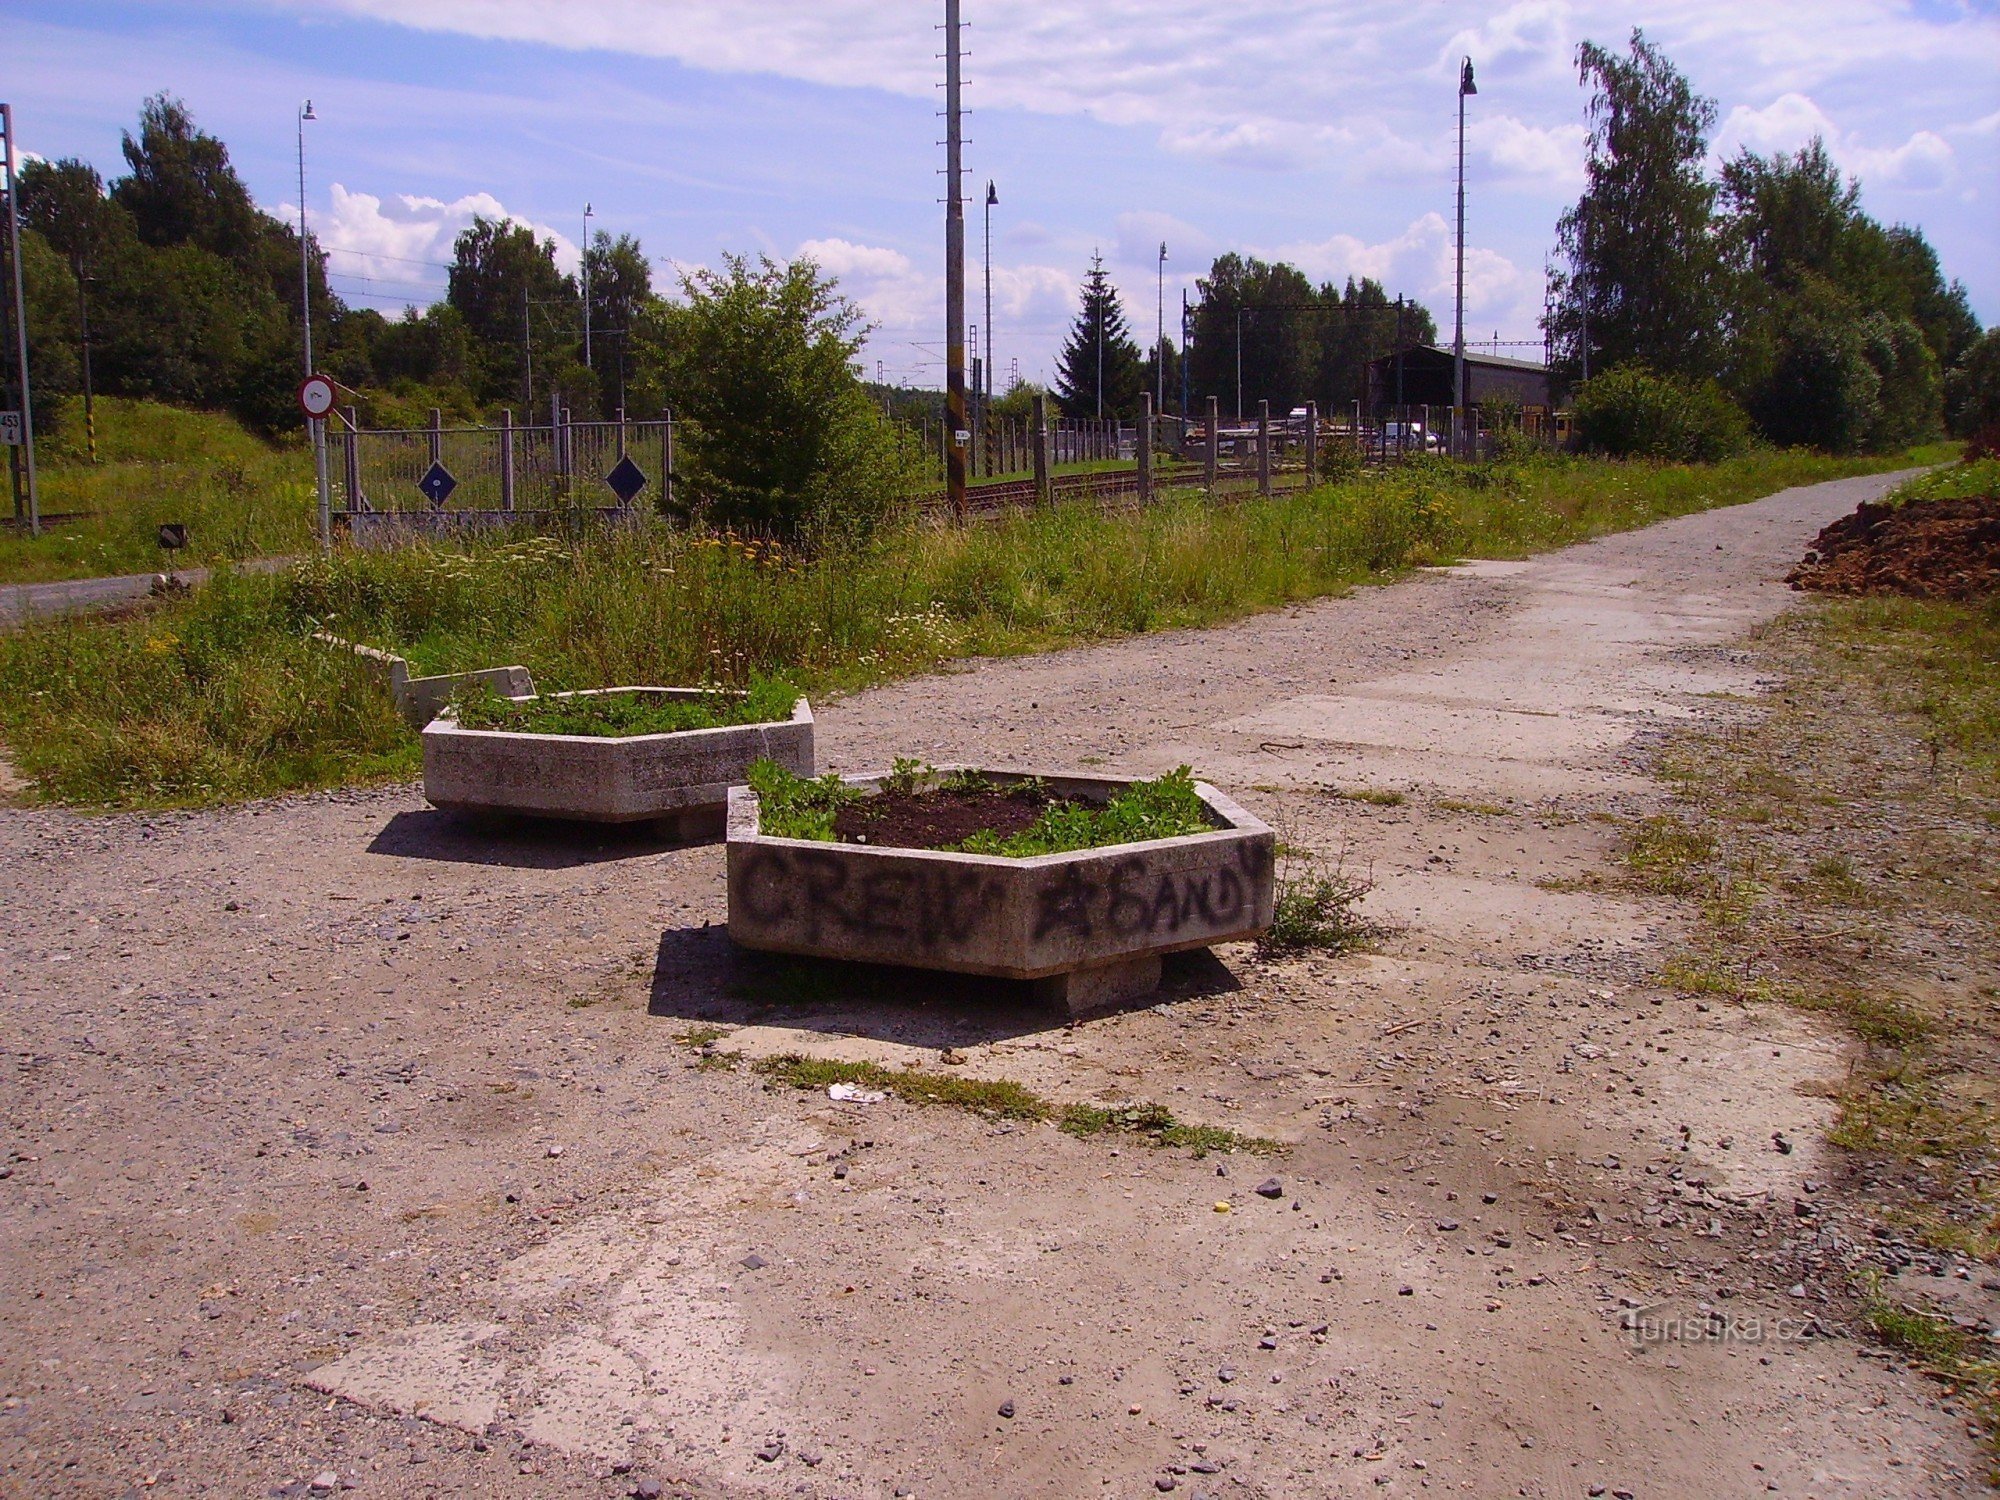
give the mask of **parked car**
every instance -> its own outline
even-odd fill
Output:
[[[1427,430],[1423,423],[1401,422],[1387,422],[1381,427],[1381,446],[1386,450],[1435,452],[1440,450],[1441,442],[1436,434]]]

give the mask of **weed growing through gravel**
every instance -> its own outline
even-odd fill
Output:
[[[1827,1140],[1852,1162],[1853,1210],[1879,1234],[1976,1262],[2000,1261],[2000,1113],[1990,1103],[1990,1081],[2000,1063],[1999,990],[2000,918],[2000,604],[1872,599],[1830,601],[1770,626],[1760,642],[1787,688],[1754,723],[1683,736],[1666,754],[1680,807],[1628,830],[1627,863],[1635,880],[1695,901],[1705,929],[1694,951],[1666,965],[1661,981],[1685,993],[1787,1003],[1836,1019],[1854,1041],[1851,1069],[1826,1091],[1839,1110]],[[1877,1334],[1965,1395],[2000,1452],[2000,1371],[1987,1348],[1887,1281],[1862,1284],[1862,1312]]]
[[[1272,927],[1260,942],[1260,951],[1273,956],[1309,951],[1340,953],[1363,948],[1390,934],[1391,927],[1364,916],[1358,908],[1372,889],[1372,881],[1348,873],[1342,861],[1329,862],[1308,852],[1281,859],[1276,887]]]
[[[1390,789],[1367,787],[1355,788],[1327,788],[1328,794],[1340,800],[1381,807],[1400,807],[1407,801],[1404,793]]]
[[[1060,1107],[1016,1082],[932,1073],[913,1067],[894,1069],[870,1062],[851,1062],[787,1054],[755,1061],[751,1068],[773,1085],[816,1092],[841,1083],[885,1093],[914,1105],[954,1107],[990,1118],[1032,1122],[1055,1121],[1064,1132],[1081,1137],[1114,1133],[1138,1136],[1155,1146],[1187,1149],[1200,1156],[1213,1152],[1274,1152],[1281,1149],[1275,1142],[1214,1127],[1180,1123],[1165,1106],[1150,1103],[1104,1107],[1075,1105]]]
[[[1260,1137],[1248,1136],[1220,1127],[1187,1124],[1176,1119],[1169,1109],[1156,1103],[1119,1106],[1070,1105],[1063,1109],[1057,1123],[1063,1132],[1082,1138],[1109,1133],[1140,1135],[1156,1146],[1189,1149],[1197,1159],[1212,1153],[1274,1153],[1281,1149],[1276,1142]]]

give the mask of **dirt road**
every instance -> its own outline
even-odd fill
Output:
[[[1777,579],[1820,525],[1891,483],[1885,476],[1800,490],[1522,563],[1475,564],[1220,629],[991,664],[820,706],[822,762],[853,770],[902,754],[1027,766],[1196,767],[1305,846],[1373,875],[1372,911],[1405,929],[1372,955],[1265,963],[1245,948],[1177,968],[1163,1003],[1069,1027],[998,986],[791,970],[738,959],[725,941],[721,850],[462,830],[407,788],[152,818],[0,811],[6,1040],[0,1056],[0,1492],[10,1495],[305,1494],[315,1479],[366,1495],[1228,1496],[1940,1495],[1964,1492],[1982,1462],[1934,1390],[1849,1336],[1817,1273],[1839,1250],[1794,1204],[1834,1193],[1818,1142],[1845,1059],[1839,1036],[1793,1010],[1701,1004],[1652,983],[1679,930],[1672,907],[1588,883],[1609,871],[1617,816],[1658,805],[1647,745],[1683,717],[1745,712],[1761,685],[1734,642],[1787,602]],[[1206,1158],[899,1104],[841,1105],[707,1065],[674,1039],[698,1022],[729,1028],[721,1048],[916,1062],[1018,1080],[1061,1100],[1142,1099],[1287,1144],[1283,1156]]]

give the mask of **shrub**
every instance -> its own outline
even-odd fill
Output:
[[[1971,438],[1983,432],[2000,438],[2000,327],[1989,330],[1962,355],[1950,373],[1946,386],[1946,403],[1951,433],[1957,436]]]
[[[866,534],[913,485],[912,453],[869,398],[851,367],[864,330],[858,310],[809,259],[782,265],[730,256],[723,271],[700,270],[683,279],[688,305],[676,319],[675,388],[679,409],[689,423],[683,449],[685,476],[704,520],[788,540],[828,534]]]
[[[1595,376],[1577,389],[1574,405],[1578,438],[1586,450],[1618,457],[1638,457],[1670,462],[1716,462],[1742,451],[1750,442],[1746,414],[1713,382],[1696,383],[1658,375],[1640,365],[1625,365]]]

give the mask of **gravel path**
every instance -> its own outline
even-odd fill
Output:
[[[1245,948],[1176,964],[1162,1004],[1067,1026],[996,984],[791,971],[736,957],[723,936],[722,852],[551,833],[477,834],[397,788],[148,818],[0,810],[6,1039],[0,1058],[0,1494],[305,1494],[316,1479],[366,1495],[1325,1496],[1373,1493],[1900,1496],[1962,1493],[1979,1459],[1931,1389],[1844,1339],[1819,1275],[1832,1252],[1792,1216],[1846,1059],[1838,1037],[1793,1011],[1703,1006],[1650,985],[1681,929],[1671,906],[1585,886],[1610,862],[1616,815],[1658,806],[1647,746],[1685,717],[1740,713],[1762,685],[1735,642],[1787,602],[1777,579],[1817,528],[1896,478],[1822,484],[1521,563],[1473,564],[1222,628],[989,663],[819,706],[822,760],[849,771],[893,756],[1156,771],[1187,760],[1305,846],[1373,875],[1372,911],[1404,928],[1376,954],[1267,963]],[[843,1106],[709,1066],[674,1039],[697,1023],[729,1028],[722,1048],[951,1065],[1071,1100],[1142,1099],[1288,1144],[1282,1158],[1201,1158],[899,1105]],[[1393,806],[1330,795],[1363,786],[1402,794]]]

